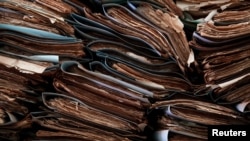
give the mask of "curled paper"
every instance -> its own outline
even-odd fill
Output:
[[[37,73],[43,73],[48,66],[44,66],[30,62],[24,61],[25,60],[16,59],[4,56],[0,56],[0,63],[8,67],[14,67],[20,71],[20,72],[27,73],[32,73],[30,74]]]

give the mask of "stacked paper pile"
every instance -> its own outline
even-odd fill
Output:
[[[59,0],[55,1],[41,0],[1,0],[0,5],[0,95],[0,138],[4,140],[73,140],[131,141],[162,140],[207,140],[208,126],[213,125],[249,125],[248,109],[249,105],[249,47],[248,43],[249,27],[249,3],[238,1],[213,1],[209,2],[184,0],[175,2],[171,0],[142,1],[136,0],[98,1]]]

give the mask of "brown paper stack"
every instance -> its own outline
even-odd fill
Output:
[[[95,140],[112,141],[132,141],[195,140],[202,141],[207,140],[208,127],[214,125],[249,125],[249,40],[249,2],[236,0],[210,1],[179,0],[175,1],[169,0],[142,1],[138,0],[117,0],[103,1],[89,0],[85,1],[75,0],[0,0],[0,122],[0,139],[11,141],[22,140],[44,140],[57,141],[61,140],[76,141],[80,140],[89,141]]]

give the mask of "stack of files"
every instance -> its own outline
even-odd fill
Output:
[[[83,15],[72,13],[71,18],[74,27],[79,38],[81,38],[85,44],[85,50],[87,54],[97,62],[90,64],[98,64],[103,69],[107,69],[112,72],[110,74],[134,85],[138,86],[155,93],[154,98],[159,100],[165,98],[169,95],[176,92],[182,92],[186,94],[191,94],[200,87],[191,84],[192,75],[193,71],[190,66],[196,60],[193,60],[193,52],[189,47],[183,30],[183,26],[177,15],[168,11],[157,4],[147,1],[127,1],[126,3],[120,4],[109,2],[101,5],[103,10],[102,12],[96,12],[85,6]],[[165,20],[163,21],[157,17],[163,16]],[[133,68],[134,73],[129,72],[128,69],[132,70]],[[145,79],[144,75],[151,77]],[[150,16],[143,13],[150,13]],[[141,73],[139,75],[135,73]]]
[[[45,62],[57,63],[62,60],[67,59],[73,59],[82,58],[85,54],[83,50],[83,45],[81,40],[74,37],[65,36],[58,34],[53,33],[46,31],[27,27],[8,24],[0,24],[0,50],[1,54],[4,54],[8,56],[13,56],[18,58],[24,58],[28,60],[35,60]]]
[[[107,128],[107,131],[112,132],[126,136],[131,136],[128,138],[145,138],[140,136],[143,132],[146,126],[147,122],[145,115],[146,110],[150,107],[151,104],[146,96],[142,93],[137,92],[121,84],[126,83],[118,79],[111,79],[100,73],[91,71],[85,68],[85,66],[88,66],[88,62],[80,63],[76,61],[65,61],[61,63],[60,69],[55,75],[53,82],[54,87],[57,93],[65,94],[67,97],[71,97],[77,100],[76,101],[70,102],[68,101],[69,106],[75,108],[74,104],[82,103],[80,107],[84,108],[81,115],[77,113],[77,108],[76,111],[65,109],[66,104],[59,104],[62,102],[56,100],[50,104],[49,107],[53,107],[54,111],[60,110],[59,114],[60,113],[64,113],[85,120],[92,123],[92,124]],[[92,108],[95,112],[93,114],[91,111]],[[101,114],[97,114],[98,111]],[[92,115],[89,118],[88,115]],[[50,105],[52,104],[57,104],[55,105]]]
[[[237,0],[213,0],[209,1],[205,0],[177,0],[176,3],[177,6],[183,11],[188,13],[193,16],[191,17],[198,18],[203,18],[210,14],[211,12],[216,10],[216,11],[220,9],[223,10],[227,8],[233,8],[238,6],[244,3],[244,4],[249,2]]]
[[[176,92],[188,94],[193,95],[192,92],[196,91],[198,87],[192,84],[190,80],[184,76],[175,61],[171,60],[167,60],[163,58],[159,57],[154,57],[149,54],[137,51],[130,47],[117,42],[102,40],[97,40],[90,43],[85,48],[94,55],[96,55],[92,57],[97,59],[89,64],[90,69],[97,72],[120,79],[135,86],[142,88],[147,91],[149,98],[153,98],[155,100],[159,100],[167,98],[172,94]],[[134,89],[134,90],[144,92],[143,91]],[[132,87],[129,88],[133,89]]]
[[[216,102],[223,104],[236,104],[237,109],[243,112],[248,112],[249,98],[250,98],[249,91],[249,87],[250,61],[249,59],[250,55],[249,36],[249,32],[248,28],[250,27],[249,22],[249,11],[227,11],[216,14],[213,19],[205,23],[198,25],[197,30],[193,35],[193,39],[190,43],[190,46],[194,48],[197,52],[196,58],[201,66],[201,70],[203,71],[204,81],[208,88],[209,86],[212,90],[210,94],[212,99]],[[237,18],[233,17],[237,16]]]
[[[178,7],[177,7],[176,3],[172,0],[163,0],[165,1],[159,0],[143,0],[145,1],[139,0],[112,0],[108,1],[102,0],[97,1],[91,0],[90,1],[93,5],[97,5],[101,6],[102,4],[115,3],[119,4],[123,4],[127,2],[131,2],[139,4],[141,4],[141,2],[146,2],[151,4],[155,6],[156,8],[161,9],[167,11],[169,11],[180,17],[184,16],[183,15],[183,14],[180,8]]]
[[[58,0],[54,1],[42,0],[0,0],[0,119],[0,139],[13,140],[22,140],[23,131],[27,129],[32,131],[31,140],[47,140],[56,141],[63,140],[76,141],[80,140],[129,141],[142,141],[147,140],[147,128],[153,129],[155,140],[207,140],[207,130],[210,125],[232,125],[250,124],[247,119],[250,105],[249,84],[249,29],[249,3],[244,1],[196,1],[188,0],[178,1],[176,6],[172,0],[148,0],[144,1],[136,0],[124,0],[98,1],[90,0],[82,2],[78,0]],[[189,43],[184,30],[185,19],[192,24],[199,23]],[[185,10],[182,6],[189,6]]]
[[[213,0],[209,1],[205,0],[176,0],[176,6],[180,8],[183,13],[183,17],[180,17],[182,21],[185,26],[185,31],[188,37],[188,40],[191,40],[192,33],[196,30],[197,24],[209,21],[216,14],[221,12],[222,11],[233,11],[237,12],[249,9],[249,1],[243,0]]]
[[[80,10],[69,1],[63,1],[59,0],[59,1],[37,0],[32,1],[28,0],[1,0],[0,3],[0,8],[1,6],[0,13],[0,23],[2,23],[23,26],[33,28],[50,32],[63,35],[74,36],[74,30],[72,26],[66,21],[66,17],[68,17],[70,13],[80,13]],[[78,6],[82,6],[79,3]]]
[[[95,108],[89,105],[74,97],[68,95],[48,92],[44,92],[42,95],[42,100],[44,104],[47,108],[47,110],[41,111],[31,112],[32,121],[41,127],[36,130],[35,137],[33,140],[46,140],[57,141],[62,140],[77,141],[83,140],[90,141],[95,140],[114,141],[118,140],[125,141],[132,141],[129,138],[133,137],[133,132],[137,131],[138,129],[136,125],[125,120]]]
[[[70,59],[80,59],[85,55],[83,48],[82,40],[75,38],[74,32],[74,28],[70,24],[66,22],[66,18],[71,12],[79,13],[79,10],[69,1],[65,2],[61,1],[53,1],[41,0],[37,1],[19,0],[2,0],[0,3],[1,7],[0,12],[0,53],[1,63],[9,67],[14,67],[23,72],[28,73],[43,73],[47,69],[57,64],[61,61]]]
[[[161,57],[167,59],[174,59],[184,74],[190,71],[189,67],[192,62],[193,54],[191,49],[189,48],[187,40],[183,29],[183,25],[178,16],[171,12],[163,8],[162,4],[156,2],[148,1],[127,1],[121,4],[115,3],[105,3],[101,5],[101,12],[97,12],[92,9],[87,7],[83,7],[84,14],[79,15],[74,13],[71,16],[72,23],[78,37],[85,41],[86,45],[87,44],[92,41],[99,40],[109,40],[119,42],[137,50],[148,52],[153,55],[157,57]]]
[[[28,69],[36,69],[37,66],[33,65],[28,65],[24,63],[25,62],[20,60],[18,61],[13,61],[23,65],[24,68],[26,65],[25,72],[23,67],[21,71],[12,66],[8,65],[2,64],[2,60],[8,62],[9,60],[1,57],[0,70],[0,140],[9,140],[13,141],[18,140],[22,140],[21,132],[22,134],[26,129],[31,128],[32,124],[31,117],[30,119],[29,113],[32,111],[36,111],[41,104],[39,100],[41,95],[41,92],[49,90],[50,85],[48,81],[49,76],[53,74],[51,71],[45,70],[43,74],[39,74],[31,70],[29,72]]]
[[[205,0],[176,0],[176,6],[180,8],[182,12],[187,13],[193,18],[195,19],[204,18],[210,18],[215,14],[225,10],[238,11],[249,9],[249,1],[243,0],[213,0],[209,1]],[[208,19],[204,19],[205,21]]]
[[[52,79],[53,79],[57,64],[64,60],[73,59],[73,60],[82,59],[85,55],[83,48],[82,40],[78,39],[74,37],[74,30],[72,26],[65,21],[64,17],[73,11],[66,13],[58,11],[57,13],[45,6],[41,6],[43,2],[39,4],[38,3],[22,0],[4,0],[0,2],[1,7],[0,10],[0,78],[0,92],[1,96],[0,101],[1,104],[0,109],[0,139],[13,141],[24,140],[24,138],[29,136],[28,130],[34,131],[32,118],[30,116],[30,112],[39,111],[42,104],[40,100],[42,92],[53,90]]]
[[[155,141],[162,141],[166,140],[175,141],[181,140],[188,141],[192,140],[199,141],[206,141],[208,137],[208,130],[209,126],[218,125],[249,125],[249,120],[241,113],[236,111],[234,108],[220,105],[206,101],[196,99],[186,98],[178,98],[154,103],[151,108],[151,114],[153,114],[151,117],[153,121],[151,124],[152,128],[156,130],[155,131],[153,137]]]

